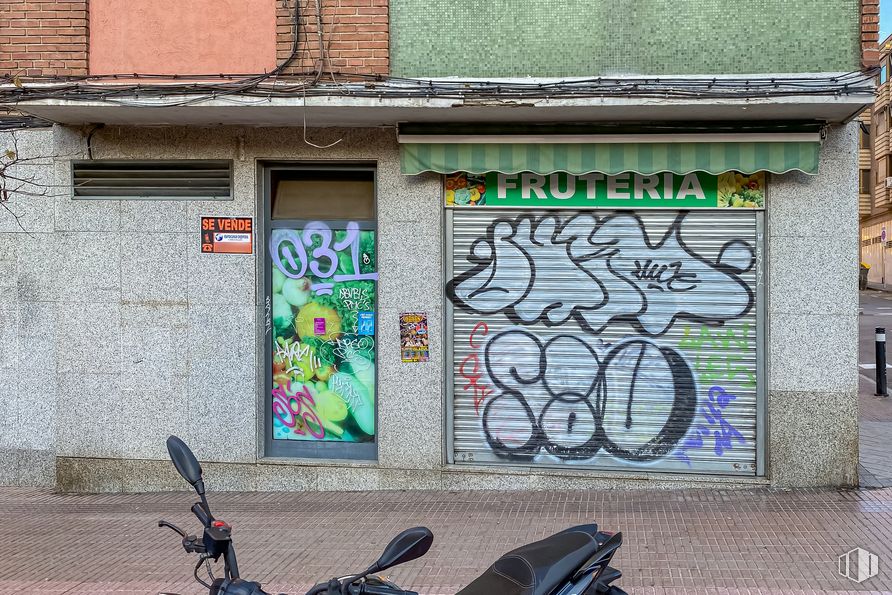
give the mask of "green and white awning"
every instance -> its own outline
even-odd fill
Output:
[[[695,172],[718,174],[731,171],[747,174],[763,171],[778,173],[797,171],[815,175],[818,171],[820,134],[816,132],[786,132],[782,133],[610,135],[548,135],[538,136],[494,135],[400,135],[402,174],[412,175],[426,172],[449,173],[462,172],[480,174],[491,172],[512,173],[529,172],[541,174],[564,172],[577,175],[594,172],[610,175],[631,172],[647,175],[663,172],[685,174]]]

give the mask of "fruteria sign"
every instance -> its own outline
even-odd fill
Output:
[[[681,174],[666,172],[648,175],[629,172],[610,176],[599,173],[576,175],[561,172],[544,175],[532,173],[506,174],[492,172],[482,175],[459,173],[445,176],[445,202],[447,207],[574,208],[661,208],[684,209],[709,208],[735,208],[764,209],[765,191],[765,176],[762,171],[749,176],[732,171],[717,175],[700,172]]]

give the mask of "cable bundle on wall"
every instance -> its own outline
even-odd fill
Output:
[[[430,80],[393,77],[353,76],[351,80],[333,83],[321,83],[320,67],[309,77],[290,76],[237,78],[191,77],[188,82],[158,75],[129,75],[129,80],[122,80],[123,76],[86,77],[76,80],[35,82],[18,87],[11,85],[0,87],[0,104],[51,99],[71,101],[105,101],[133,106],[184,106],[229,96],[267,99],[332,96],[395,99],[401,98],[446,99],[465,101],[492,101],[573,99],[618,97],[672,99],[764,99],[802,96],[872,94],[874,89],[871,73],[853,72],[838,76],[775,78],[748,77],[698,78],[663,77],[608,78],[602,77],[544,82],[506,81]]]

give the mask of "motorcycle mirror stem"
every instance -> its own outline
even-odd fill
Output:
[[[202,506],[209,516],[211,515],[210,511],[209,504],[206,498],[201,466],[191,449],[177,436],[171,435],[166,442],[169,455],[178,473],[193,487],[200,498]]]
[[[349,593],[349,586],[372,573],[376,573],[418,558],[427,553],[433,541],[433,535],[427,527],[414,527],[404,531],[392,539],[376,562],[369,567],[362,573],[352,576],[341,582],[341,594]],[[331,592],[331,584],[328,591]]]

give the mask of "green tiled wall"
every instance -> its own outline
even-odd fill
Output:
[[[641,74],[773,73],[851,71],[859,68],[859,0],[400,0],[390,0],[392,75],[412,77],[439,76],[491,77]]]

